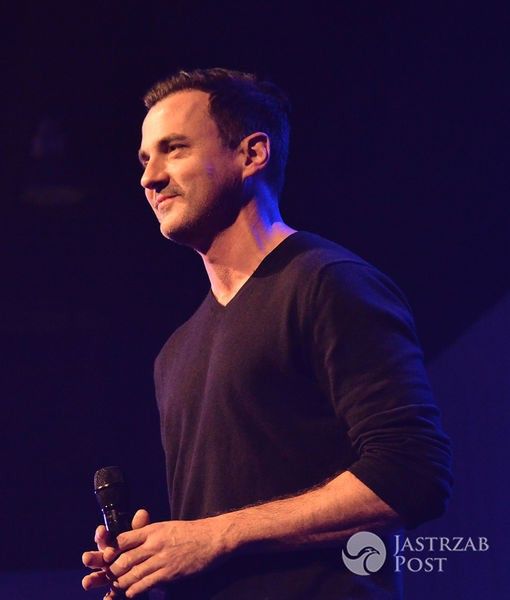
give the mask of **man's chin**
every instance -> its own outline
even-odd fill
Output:
[[[166,228],[164,224],[165,223],[160,223],[160,231],[162,235],[166,238],[171,240],[171,233],[167,226]]]
[[[195,246],[196,233],[195,236],[192,228],[183,226],[179,227],[174,224],[167,223],[163,220],[160,224],[160,232],[165,238],[175,243],[182,245],[193,247]]]
[[[171,218],[169,215],[165,215],[160,221],[160,231],[163,236],[168,239],[175,242],[180,243],[180,239],[185,235],[185,228],[177,222],[175,218]]]
[[[160,230],[162,235],[166,238],[178,244],[188,246],[201,253],[206,253],[215,237],[234,223],[239,213],[239,207],[229,206],[226,202],[222,210],[214,210],[204,211],[199,214],[180,214],[168,212],[160,221]]]
[[[161,234],[167,239],[176,243],[185,244],[186,236],[181,232],[175,228],[167,227],[166,228],[164,224],[160,224],[160,230]]]

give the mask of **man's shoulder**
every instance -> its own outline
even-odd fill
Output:
[[[346,262],[368,265],[367,261],[352,251],[338,243],[323,237],[317,234],[306,231],[298,231],[289,237],[289,251],[308,264],[316,264],[319,268],[329,263]]]
[[[405,295],[396,283],[388,276],[371,263],[347,248],[337,243],[310,232],[298,231],[289,241],[286,257],[281,259],[283,280],[289,287],[289,293],[295,293],[320,304],[328,297],[334,297],[336,301],[351,302],[396,303],[410,311],[409,304]]]
[[[298,231],[286,239],[279,252],[266,265],[266,272],[280,273],[288,282],[294,279],[299,281],[300,286],[310,287],[316,285],[323,279],[325,274],[332,273],[338,278],[349,277],[352,271],[363,273],[369,271],[375,274],[379,273],[378,269],[356,253],[338,243],[325,238],[317,234],[305,231]]]

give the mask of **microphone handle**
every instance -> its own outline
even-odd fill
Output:
[[[128,531],[132,529],[131,524],[132,516],[129,512],[120,511],[110,505],[102,509],[103,519],[109,535],[109,541],[113,547],[117,547],[116,539],[119,534]],[[126,598],[124,591],[113,588],[111,589],[115,591],[115,597],[119,600],[125,600]],[[147,592],[137,596],[137,599],[142,600],[148,600],[149,596]]]
[[[132,517],[129,512],[121,511],[110,505],[102,509],[103,518],[106,528],[109,533],[112,543],[115,543],[115,538],[121,533],[131,530],[131,521]]]

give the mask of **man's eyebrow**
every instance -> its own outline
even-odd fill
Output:
[[[164,147],[176,142],[181,142],[188,141],[187,135],[179,134],[170,134],[162,138],[157,142],[157,146],[160,148]],[[148,154],[140,148],[138,152],[138,160],[143,164],[146,159],[150,158]]]

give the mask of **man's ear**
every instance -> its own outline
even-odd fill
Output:
[[[270,140],[268,135],[263,132],[256,132],[244,138],[241,143],[244,157],[244,170],[245,176],[251,176],[265,168],[269,162],[270,156]]]

